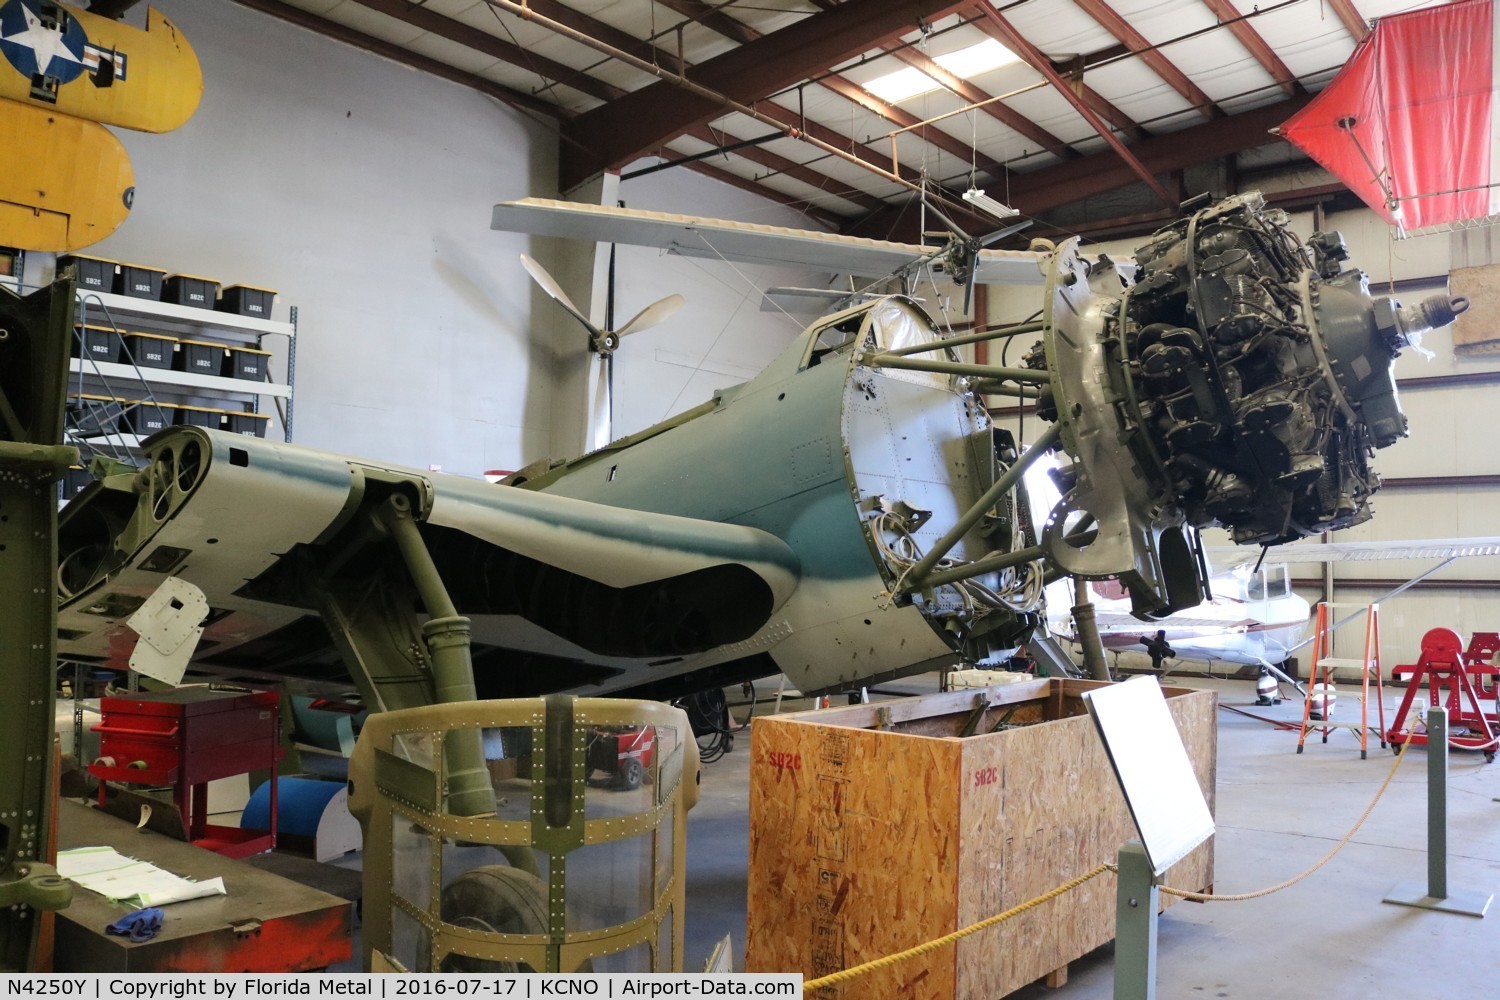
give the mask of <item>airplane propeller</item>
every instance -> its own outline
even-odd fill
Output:
[[[923,191],[919,196],[928,210],[946,226],[950,233],[950,242],[940,255],[945,260],[945,268],[952,280],[964,286],[964,314],[969,314],[976,277],[976,267],[979,251],[1032,225],[1035,220],[1027,219],[1004,226],[981,237],[972,237],[937,206]]]
[[[672,316],[685,302],[683,296],[674,293],[645,307],[620,328],[611,330],[596,325],[573,303],[553,276],[535,260],[522,252],[520,258],[522,265],[542,289],[588,331],[588,349],[592,355],[589,372],[591,409],[590,434],[594,447],[602,447],[612,439],[613,354],[624,337],[658,325]]]

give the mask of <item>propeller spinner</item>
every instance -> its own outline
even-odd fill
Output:
[[[592,402],[589,435],[594,447],[601,447],[612,440],[613,356],[623,337],[658,325],[672,316],[686,301],[680,294],[672,294],[647,306],[622,326],[614,330],[605,329],[592,322],[570,299],[553,276],[535,260],[523,253],[520,257],[521,264],[542,289],[585,328],[588,334],[588,349],[592,356],[589,374],[590,388],[589,397]]]

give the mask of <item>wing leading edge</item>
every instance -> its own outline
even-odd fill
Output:
[[[1308,541],[1266,547],[1263,561],[1267,564],[1290,563],[1326,563],[1330,562],[1471,557],[1500,555],[1500,536],[1481,537],[1321,543]],[[1261,548],[1253,546],[1214,546],[1205,550],[1210,563],[1218,572],[1261,560]]]
[[[492,215],[492,229],[546,236],[654,247],[682,256],[781,266],[802,266],[821,271],[875,277],[893,273],[933,253],[935,248],[813,231],[664,213],[590,205],[548,199],[530,198],[496,205]],[[1050,254],[1027,251],[979,250],[976,259],[977,280],[989,284],[1042,285],[1045,280],[1045,263]]]

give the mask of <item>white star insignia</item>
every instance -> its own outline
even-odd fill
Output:
[[[81,60],[70,51],[65,44],[62,31],[45,28],[37,16],[28,8],[23,8],[26,25],[25,30],[0,38],[4,41],[30,49],[33,53],[41,75],[48,75],[54,58],[68,63],[81,64]]]

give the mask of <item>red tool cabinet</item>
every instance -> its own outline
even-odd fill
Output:
[[[88,770],[103,781],[171,787],[191,843],[230,857],[246,857],[275,847],[277,804],[276,769],[284,754],[280,740],[279,696],[273,692],[225,692],[193,687],[101,699],[102,722],[93,729],[101,734],[100,756]],[[262,769],[271,771],[270,832],[207,824],[207,782]]]

